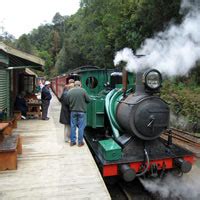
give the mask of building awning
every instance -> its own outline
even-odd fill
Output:
[[[25,72],[26,74],[33,75],[36,77],[38,77],[38,75],[34,72],[31,70],[27,68],[26,67]]]
[[[43,71],[43,67],[45,63],[44,60],[38,57],[21,51],[7,45],[1,42],[0,43],[0,51],[3,51],[6,55],[8,59],[8,69],[12,69],[27,68],[33,68],[37,70]]]

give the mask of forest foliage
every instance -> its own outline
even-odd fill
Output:
[[[58,13],[56,13],[52,20],[52,23],[40,25],[37,29],[33,29],[31,33],[22,35],[19,39],[14,42],[15,47],[27,52],[42,56],[42,58],[46,60],[45,73],[48,76],[53,76],[56,74],[64,73],[70,69],[85,65],[95,65],[102,67],[113,68],[113,60],[116,52],[124,47],[128,47],[135,50],[141,45],[145,38],[153,36],[155,33],[164,29],[166,25],[172,21],[177,22],[182,18],[179,14],[180,4],[180,0],[149,0],[86,0],[80,0],[80,8],[73,16],[62,16]]]
[[[179,23],[183,17],[179,14],[181,0],[94,0],[80,0],[80,8],[73,16],[63,16],[56,12],[52,20],[52,23],[42,24],[37,28],[32,30],[29,34],[23,34],[18,40],[14,40],[13,37],[8,34],[0,39],[26,52],[34,54],[41,57],[46,61],[45,68],[45,76],[50,77],[66,72],[71,69],[85,65],[95,65],[102,68],[110,68],[114,67],[113,60],[116,52],[126,47],[130,47],[134,51],[141,46],[145,39],[151,37],[158,32],[164,30],[169,23]],[[192,91],[188,86],[180,89],[180,83],[177,87],[176,81],[181,82],[181,77],[176,79],[173,84],[165,83],[163,95],[168,102],[172,104],[172,108],[176,110],[177,101],[184,102],[185,109],[181,108],[183,115],[192,115],[193,110],[198,109],[194,117],[190,117],[194,121],[198,121],[200,110],[198,104],[199,96],[194,97],[196,104],[192,103],[190,99],[191,95],[188,91]],[[200,73],[199,67],[191,73],[192,85],[198,88],[200,83],[199,79]],[[176,94],[175,97],[170,97],[170,93]],[[198,94],[198,92],[192,92],[193,95]],[[188,84],[183,81],[185,87]]]

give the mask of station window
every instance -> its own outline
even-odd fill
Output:
[[[92,89],[96,88],[98,84],[98,80],[94,77],[88,77],[86,80],[86,84],[88,88]]]
[[[19,91],[22,92],[20,91],[25,91],[27,93],[33,93],[35,88],[35,76],[31,75],[24,74],[20,74],[19,81]]]

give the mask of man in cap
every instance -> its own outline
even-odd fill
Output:
[[[41,97],[42,103],[42,120],[49,120],[48,116],[47,118],[49,103],[50,105],[50,101],[52,97],[52,96],[50,92],[50,84],[52,84],[48,81],[45,81],[45,84],[43,88],[42,89]]]
[[[85,126],[86,126],[86,115],[87,103],[91,102],[90,101],[90,99],[85,89],[81,88],[81,82],[79,81],[75,81],[74,86],[75,87],[68,91],[67,98],[67,102],[69,106],[71,112],[70,115],[70,127],[71,125],[70,140],[71,138],[70,146],[72,146],[76,145],[76,127],[78,127],[78,146],[80,147],[84,145],[83,139]]]

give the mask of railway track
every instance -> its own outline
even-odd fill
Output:
[[[122,180],[113,185],[107,185],[107,187],[110,193],[112,200],[137,200],[141,199],[146,200],[155,200],[155,198],[152,198],[152,196],[149,192],[148,193],[140,182],[139,180],[134,180],[133,182],[129,183],[127,183]]]
[[[138,180],[131,183],[119,183],[119,187],[123,193],[126,199],[127,200],[137,200],[141,199],[146,200],[157,200],[151,193],[146,190],[145,189],[142,184],[141,184],[139,180]]]
[[[163,190],[159,190],[158,188],[157,193],[154,189],[155,189],[155,185],[153,188],[154,188],[153,191],[151,192],[146,189],[140,181],[139,179],[135,179],[134,181],[130,182],[124,182],[123,180],[119,181],[119,179],[115,184],[109,185],[106,184],[112,200],[185,200],[187,199],[180,195],[177,195],[179,196],[173,194],[173,189],[171,192],[167,197],[163,197]],[[162,187],[161,185],[157,185],[158,187]],[[159,191],[162,191],[160,194]]]
[[[175,133],[173,134],[180,135],[185,138],[189,140],[198,144],[200,144],[200,137],[198,137],[194,135],[193,135],[190,133],[189,132],[174,128],[172,128],[172,131]]]
[[[140,183],[139,179],[135,179],[134,181],[130,182],[124,182],[123,180],[119,181],[119,179],[115,184],[109,185],[106,184],[111,196],[112,200],[150,200],[161,200],[160,195],[151,193],[145,189],[141,182]]]
[[[189,133],[178,129],[172,128],[171,131],[173,132],[171,132],[173,143],[181,146],[193,152],[196,156],[196,157],[200,157],[200,138],[192,135]],[[168,140],[168,135],[170,134],[166,132],[162,134],[161,137],[162,138],[166,140]]]
[[[178,140],[188,144],[189,145],[193,146],[198,147],[200,148],[200,138],[194,136],[190,134],[189,133],[178,129],[173,128],[171,129],[172,131],[172,138],[174,138]],[[170,133],[165,133],[163,134],[164,138],[165,140],[166,138],[169,134]]]

